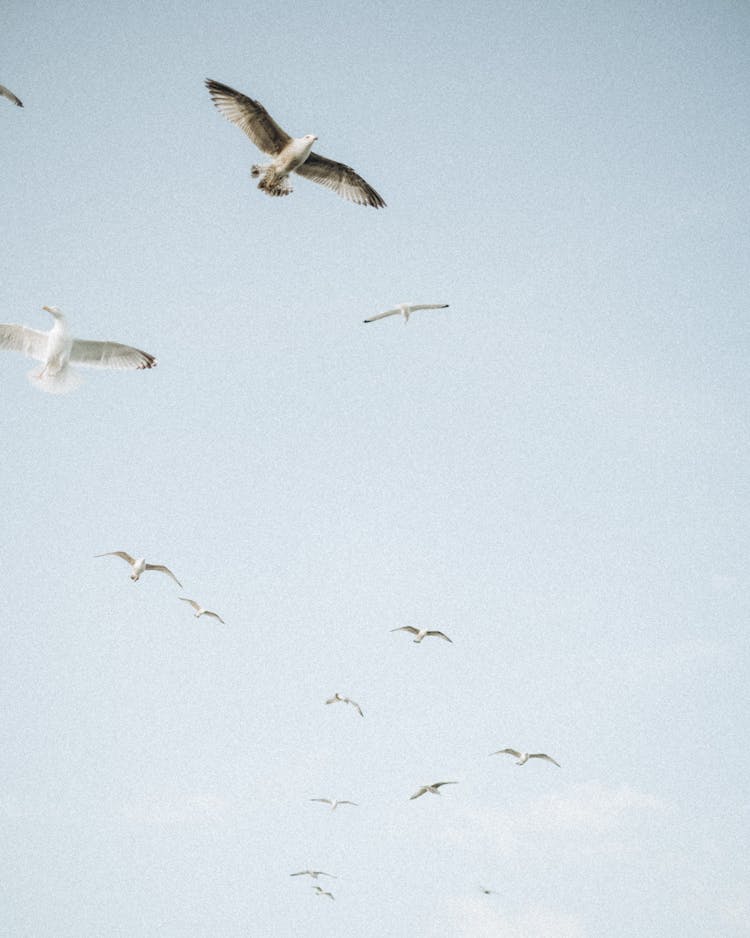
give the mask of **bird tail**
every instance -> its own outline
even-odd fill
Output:
[[[256,165],[251,168],[251,174],[254,178],[261,177],[257,187],[271,196],[284,196],[290,194],[293,190],[288,174],[280,174],[274,169],[273,165]]]
[[[64,394],[75,390],[82,382],[81,374],[67,365],[58,371],[53,372],[44,367],[41,372],[34,370],[28,373],[29,381],[38,389],[48,393],[57,394]]]

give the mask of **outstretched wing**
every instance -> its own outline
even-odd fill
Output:
[[[195,611],[199,611],[200,607],[199,603],[191,599],[183,597],[179,597],[180,600],[190,604]]]
[[[509,748],[505,748],[505,749],[494,752],[491,754],[508,754],[513,756],[520,759],[522,754],[518,751],[514,749]]]
[[[413,800],[421,796],[426,793],[427,789],[426,787],[421,787],[415,794],[411,796],[409,800]]]
[[[406,631],[412,634],[418,634],[419,630],[412,626],[404,626],[396,628],[390,630],[391,632],[398,631]]]
[[[317,802],[325,803],[331,805],[334,803],[329,799],[327,798],[311,798],[310,801]]]
[[[452,643],[452,640],[446,635],[442,632],[438,630],[429,630],[425,633],[429,636],[433,636],[440,637],[447,641]]]
[[[20,99],[8,89],[0,84],[0,96],[3,96],[18,106],[23,108],[23,105]]]
[[[225,624],[224,620],[217,614],[215,612],[206,610],[203,615],[217,619],[221,624]]]
[[[181,589],[182,585],[177,579],[174,575],[166,566],[162,565],[155,565],[146,563],[145,568],[148,571],[157,571],[162,572],[166,574],[174,580]]]
[[[543,759],[552,763],[559,767],[560,767],[560,764],[556,762],[553,758],[546,754],[542,753],[535,753],[533,754],[529,754],[529,759],[536,758]]]
[[[264,107],[258,102],[235,90],[230,87],[208,78],[205,83],[213,102],[226,118],[242,129],[254,144],[262,151],[271,155],[277,155],[292,139],[273,119]]]
[[[434,783],[433,787],[438,788],[444,785],[453,784],[457,784],[457,782],[455,781],[446,781],[442,782],[438,782]]]
[[[155,357],[144,351],[125,345],[113,342],[82,340],[74,340],[71,351],[70,359],[71,363],[92,367],[111,369],[150,369],[157,364]]]
[[[45,361],[48,342],[48,333],[29,328],[21,325],[11,324],[0,324],[0,349],[15,351],[41,362]]]
[[[373,322],[390,316],[401,314],[402,310],[399,308],[395,308],[383,312],[369,318],[362,322],[367,323]]]
[[[126,552],[122,551],[116,551],[114,552],[107,552],[99,555],[95,555],[95,557],[112,556],[117,556],[123,559],[132,566],[135,562],[134,558]]]
[[[385,203],[381,196],[361,177],[350,167],[344,164],[334,161],[311,152],[303,164],[295,168],[297,173],[334,191],[344,198],[357,204],[371,206],[376,208],[385,207]]]

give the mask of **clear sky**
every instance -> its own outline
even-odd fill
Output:
[[[48,329],[45,303],[62,307],[77,335],[131,343],[159,357],[154,372],[86,372],[84,385],[64,398],[38,393],[24,377],[32,363],[1,353],[3,481],[0,834],[0,933],[25,938],[246,938],[303,933],[309,938],[594,938],[750,935],[748,699],[748,357],[748,193],[750,189],[750,8],[742,2],[332,2],[291,4],[188,3],[6,3],[0,30],[0,80],[25,102],[23,110],[0,98],[0,320]],[[258,98],[291,135],[317,134],[316,151],[352,165],[389,203],[382,211],[356,206],[300,177],[290,198],[268,199],[248,175],[259,151],[214,108],[202,82],[208,76]],[[94,554],[121,549],[172,568],[185,590],[155,572],[132,584],[123,561]],[[401,301],[449,303],[450,308],[364,326],[362,320]],[[331,871],[332,902],[289,873],[309,867]],[[562,765],[514,762],[490,752],[507,746],[551,753]],[[443,629],[454,641],[413,644],[401,624]],[[195,597],[227,621],[196,620],[179,596]],[[460,783],[410,802],[418,786],[441,779]],[[352,696],[364,709],[323,705],[334,690]],[[360,804],[332,812],[311,797],[349,798]]]

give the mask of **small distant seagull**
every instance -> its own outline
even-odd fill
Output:
[[[351,704],[357,711],[361,717],[363,717],[363,713],[359,704],[349,698],[344,696],[337,692],[330,698],[324,702],[328,705],[337,702],[343,702],[347,704]]]
[[[494,890],[489,889],[481,885],[479,887],[483,894],[488,895],[492,894],[496,894],[496,891]]]
[[[334,900],[333,894],[329,892],[324,890],[319,885],[313,885],[312,889],[313,888],[319,896],[326,896]]]
[[[406,631],[417,636],[413,641],[416,643],[421,643],[426,636],[434,636],[442,638],[447,641],[452,643],[451,639],[441,631],[437,630],[418,629],[412,626],[404,626],[390,630],[393,632],[398,631]]]
[[[15,324],[0,324],[0,348],[19,352],[42,363],[43,367],[40,372],[31,371],[29,379],[41,390],[51,393],[65,393],[77,387],[81,379],[71,364],[110,369],[150,369],[158,363],[153,356],[136,348],[112,342],[74,339],[70,334],[66,319],[57,307],[46,306],[42,308],[53,316],[55,322],[48,333]]]
[[[195,601],[184,597],[179,597],[181,601],[188,603],[192,606],[195,611],[195,617],[198,618],[203,615],[215,618],[216,619],[223,624],[225,624],[223,619],[216,613],[208,610]]]
[[[19,107],[23,107],[22,101],[7,88],[1,85],[0,86],[0,95],[6,98],[10,101],[15,104]]]
[[[342,804],[358,806],[358,803],[348,800],[333,800],[326,798],[311,798],[310,801],[323,803],[331,805],[331,811],[335,810],[338,805]]]
[[[140,558],[136,559],[124,551],[117,551],[113,552],[107,552],[94,557],[117,556],[123,559],[131,566],[132,570],[130,577],[134,582],[138,580],[143,572],[148,571],[157,571],[162,572],[171,577],[182,589],[182,585],[166,566],[146,563],[144,558]]]
[[[440,794],[439,789],[441,786],[449,784],[457,784],[457,781],[449,781],[445,782],[439,782],[428,785],[422,786],[414,795],[410,796],[409,800],[413,800],[428,792],[438,795]]]
[[[271,196],[284,196],[294,191],[289,179],[290,172],[295,172],[336,192],[344,198],[357,204],[378,208],[386,206],[384,200],[371,186],[350,167],[321,156],[311,151],[318,136],[308,134],[300,138],[292,138],[279,126],[260,103],[229,87],[208,78],[205,83],[215,105],[227,119],[236,124],[260,150],[274,157],[270,163],[252,165],[251,174],[254,178],[261,177],[257,187]]]
[[[552,763],[559,767],[561,765],[548,755],[544,753],[523,753],[511,748],[506,748],[490,754],[508,754],[518,759],[517,765],[523,765],[530,759],[543,759]]]
[[[399,304],[396,308],[392,308],[363,321],[365,323],[370,323],[394,315],[403,315],[405,324],[407,323],[411,314],[416,310],[449,308],[449,304]]]
[[[339,878],[333,874],[329,874],[323,871],[306,869],[306,870],[301,871],[290,874],[290,876],[295,876],[308,875],[314,879],[318,879],[320,875],[324,875],[333,878]]]

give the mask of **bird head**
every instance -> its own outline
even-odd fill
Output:
[[[301,139],[311,144],[318,140],[318,138],[316,135],[308,134]]]
[[[42,309],[48,312],[56,319],[62,317],[62,312],[57,307],[51,306],[43,306]]]

